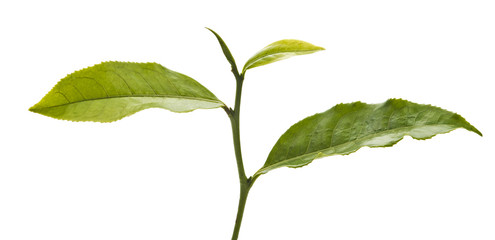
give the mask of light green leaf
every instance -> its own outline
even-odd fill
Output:
[[[310,163],[315,159],[332,155],[344,155],[352,153],[365,146],[370,147],[389,147],[400,141],[406,134],[415,139],[427,139],[442,133],[446,133],[458,128],[464,128],[481,136],[481,132],[459,115],[434,106],[418,104],[399,99],[390,99],[383,104],[367,104],[360,102],[337,105],[325,112],[311,116],[297,123],[288,129],[279,139],[271,151],[263,167],[255,173],[255,177],[280,167],[301,167]]]
[[[308,54],[323,50],[324,48],[316,46],[310,43],[298,40],[288,39],[275,42],[269,45],[262,49],[249,59],[244,66],[242,73],[243,74],[249,69],[282,60],[294,56]]]
[[[93,66],[77,71],[64,78],[56,84],[50,92],[29,110],[41,114],[58,119],[78,121],[112,122],[148,108],[161,108],[176,112],[187,112],[197,109],[206,109],[223,107],[224,103],[219,100],[210,91],[193,79],[185,75],[168,69],[156,63],[105,62],[104,62]]]

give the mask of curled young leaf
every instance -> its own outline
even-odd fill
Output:
[[[297,123],[288,129],[279,139],[271,151],[263,167],[255,173],[255,177],[277,168],[284,167],[301,167],[310,163],[315,159],[332,155],[344,155],[352,153],[365,146],[370,147],[389,147],[400,141],[406,134],[415,139],[427,139],[442,133],[446,133],[458,128],[463,128],[482,136],[481,132],[459,115],[434,106],[413,103],[402,99],[390,99],[383,104],[369,104],[358,102],[337,105],[325,112],[313,115]]]
[[[168,69],[156,63],[106,62],[99,64],[72,73],[58,82],[51,91],[29,110],[41,114],[58,119],[78,121],[112,122],[148,108],[161,108],[176,112],[187,112],[197,109],[208,109],[225,106],[219,99],[206,88],[190,77]]]
[[[208,30],[214,34],[218,41],[225,56],[227,60],[231,65],[232,70],[233,72],[236,76],[239,74],[237,68],[237,66],[233,57],[229,49],[224,41],[216,32],[209,28],[207,28]]]
[[[310,43],[299,40],[288,39],[275,42],[265,47],[258,52],[247,61],[243,68],[242,75],[249,69],[260,66],[268,64],[295,56],[313,53],[319,51],[324,50],[324,48],[316,46]]]

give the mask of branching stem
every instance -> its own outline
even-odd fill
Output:
[[[236,88],[235,105],[234,109],[229,108],[225,107],[224,109],[229,117],[231,122],[233,135],[233,140],[238,171],[240,184],[240,196],[238,208],[232,240],[237,240],[239,233],[243,216],[243,214],[249,191],[253,183],[250,178],[248,179],[245,173],[242,157],[240,138],[240,129],[239,125],[240,121],[240,109],[242,90],[244,76],[239,74],[236,67],[232,67],[232,71],[237,81]]]

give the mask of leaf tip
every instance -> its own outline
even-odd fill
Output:
[[[219,36],[215,31],[208,27],[206,27],[204,28],[208,30],[212,33],[218,38]]]
[[[34,106],[30,107],[28,110],[31,112],[37,113],[37,109],[35,104]]]
[[[42,113],[42,107],[40,107],[40,103],[39,102],[35,104],[28,109],[28,111],[35,113],[42,114],[41,111]]]
[[[466,124],[466,126],[464,126],[465,129],[474,133],[475,133],[481,137],[483,137],[483,134],[478,129],[468,122],[461,116],[457,114]]]
[[[470,130],[469,128],[468,130],[473,132],[477,134],[481,137],[483,137],[483,134],[478,129],[473,126],[472,125]]]

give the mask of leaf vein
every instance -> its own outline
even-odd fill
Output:
[[[151,89],[154,93],[156,95],[158,94],[154,88],[150,84],[144,76],[139,72],[135,70],[132,70],[139,75],[140,75],[140,76],[143,80]]]
[[[351,144],[355,145],[359,146],[358,147],[355,151],[359,150],[360,148],[368,146],[369,145],[356,145],[356,141],[367,139],[371,139],[376,136],[383,134],[385,135],[389,132],[395,131],[401,129],[414,128],[414,126],[408,126],[404,127],[401,127],[387,130],[366,135],[359,139],[354,140],[350,142],[345,142],[338,145],[331,146],[327,148],[319,149],[319,150],[289,158],[286,158],[289,156],[286,156],[283,160],[275,162],[274,164],[271,164],[260,169],[255,175],[259,172],[263,172],[268,167],[272,166],[276,164],[278,165],[282,165],[282,163],[289,162],[296,158],[300,157],[309,156],[315,154],[321,153],[324,151],[339,147],[340,146],[347,144]],[[453,125],[447,124],[426,124],[422,126],[451,126]],[[398,142],[403,139],[403,137],[407,135],[410,136],[408,131],[402,135]],[[309,163],[313,160],[308,160]],[[433,136],[438,135],[437,133]],[[455,129],[455,128],[451,130],[449,131],[451,131]]]
[[[103,70],[106,72],[111,72],[118,76],[125,84],[126,86],[129,90],[131,94],[132,95],[136,94],[135,93],[128,83],[117,71],[113,70]]]
[[[68,103],[72,103],[71,102],[64,93],[63,93],[59,91],[54,92],[57,93],[63,96]]]
[[[95,83],[99,85],[103,90],[107,96],[107,97],[109,96],[108,92],[104,86],[104,85],[97,81],[97,79],[92,77],[84,76],[74,76],[75,79],[89,79],[95,81]]]
[[[168,77],[164,77],[175,90],[178,95],[184,96],[185,95],[181,93],[175,85]],[[143,68],[145,69],[159,74],[163,74],[163,72],[160,72],[154,69],[147,68]],[[162,70],[165,71],[164,67],[162,65]]]
[[[92,101],[103,100],[117,98],[137,98],[141,97],[146,98],[146,97],[153,98],[171,98],[184,99],[202,101],[214,103],[220,103],[223,105],[225,104],[219,100],[208,99],[204,98],[190,97],[183,96],[169,95],[157,95],[153,96],[143,95],[135,95],[129,96],[123,95],[121,96],[113,96],[101,98],[84,99],[79,101],[76,101],[64,104],[60,104],[51,106],[42,107],[39,109],[51,108],[64,106],[66,105],[78,103]]]

